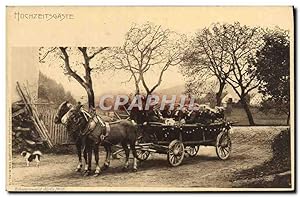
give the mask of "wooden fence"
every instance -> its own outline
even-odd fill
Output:
[[[54,121],[57,110],[51,105],[45,105],[38,105],[37,107],[39,114],[40,119],[43,121],[48,131],[51,141],[54,145],[71,144],[72,144],[72,140],[65,128],[66,127],[61,124],[55,124]]]

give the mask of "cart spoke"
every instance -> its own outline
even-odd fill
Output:
[[[226,157],[228,152],[227,151],[225,148],[221,148],[221,152],[223,157],[225,158]],[[226,152],[225,153],[225,151],[226,151]]]
[[[224,149],[228,154],[230,152],[229,147],[225,147]]]
[[[219,147],[220,156],[223,157],[222,147]]]
[[[174,155],[174,159],[173,163],[176,164],[178,163],[178,158],[175,156]]]
[[[174,154],[172,161],[173,164],[177,163],[177,158]]]
[[[173,164],[174,163],[175,157],[173,154],[171,157],[170,155],[170,160]]]

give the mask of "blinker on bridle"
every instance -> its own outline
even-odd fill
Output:
[[[65,116],[69,113],[73,106],[72,104],[68,103],[66,104],[69,109],[60,119],[61,123],[65,125],[69,122],[68,121],[69,117],[67,117],[67,119]],[[66,118],[66,119],[66,121],[63,121],[64,117]]]

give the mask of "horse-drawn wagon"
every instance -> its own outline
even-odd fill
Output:
[[[166,154],[168,161],[171,166],[177,166],[181,164],[184,158],[185,154],[187,154],[193,158],[198,152],[201,146],[215,146],[217,155],[221,160],[225,160],[229,157],[231,150],[231,142],[229,132],[231,126],[229,122],[221,121],[223,122],[219,122],[208,124],[195,124],[173,125],[169,125],[162,123],[155,122],[151,122],[146,124],[140,125],[140,136],[137,143],[136,148],[139,160],[142,161],[147,160],[150,154],[153,153]],[[115,154],[122,151],[123,150],[118,150]]]
[[[173,166],[177,166],[181,164],[186,153],[192,157],[198,154],[200,146],[215,146],[217,155],[220,159],[224,160],[229,157],[231,150],[231,142],[229,134],[230,127],[230,123],[225,120],[222,116],[218,117],[214,114],[203,123],[186,124],[185,121],[176,121],[171,118],[162,119],[165,123],[145,121],[143,124],[136,124],[133,120],[127,119],[109,123],[102,121],[101,117],[95,114],[92,115],[82,109],[82,105],[78,104],[74,106],[66,101],[61,104],[55,117],[55,123],[61,123],[65,125],[70,132],[72,132],[73,136],[76,141],[76,145],[79,161],[75,171],[80,171],[83,165],[81,160],[82,155],[81,151],[84,146],[84,158],[86,163],[85,168],[85,174],[89,175],[91,171],[91,163],[93,150],[95,155],[96,166],[95,175],[99,175],[101,171],[106,169],[110,166],[111,147],[121,143],[121,148],[113,154],[125,153],[126,158],[124,168],[128,170],[129,160],[129,147],[134,157],[142,161],[147,159],[151,152],[154,153],[166,154],[169,164]],[[99,145],[105,146],[106,154],[106,158],[102,167],[99,166]],[[134,159],[133,166],[133,170],[137,171],[136,159]]]

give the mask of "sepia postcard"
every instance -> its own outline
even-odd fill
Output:
[[[220,6],[202,7],[138,7],[123,6],[109,7],[78,7],[64,6],[51,7],[35,6],[31,7],[7,6],[6,11],[6,58],[7,103],[6,114],[7,123],[6,190],[12,192],[66,192],[71,191],[128,192],[271,191],[295,191],[295,160],[294,17],[294,7],[224,7]]]

